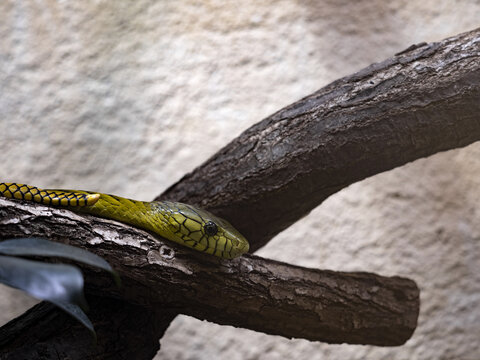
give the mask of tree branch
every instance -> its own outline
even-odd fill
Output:
[[[152,321],[152,310],[115,299],[89,296],[88,300],[91,310],[88,315],[90,319],[94,321],[98,340],[94,342],[93,336],[81,325],[65,313],[49,303],[43,302],[35,306],[19,317],[0,328],[0,358],[4,360],[31,359],[99,359],[124,359],[149,360],[154,357],[159,348],[159,339],[177,313],[165,310],[155,314],[156,321]]]
[[[231,221],[248,239],[253,251],[266,244],[271,238],[308,213],[333,193],[359,180],[441,151],[464,146],[480,139],[480,28],[439,42],[412,47],[387,60],[370,66],[357,73],[334,82],[313,94],[283,109],[248,129],[202,165],[176,183],[158,198],[187,202],[201,206]]]
[[[249,129],[204,164],[165,192],[161,197],[196,204],[230,220],[250,240],[252,250],[258,249],[272,237],[306,214],[334,192],[361,179],[437,152],[466,145],[480,139],[480,29],[435,43],[410,48],[394,57],[337,81],[278,112]],[[0,199],[1,237],[35,235],[77,244],[105,256],[120,272],[125,280],[125,287],[120,291],[111,288],[106,278],[97,275],[93,280],[94,292],[118,297],[147,308],[181,312],[220,323],[246,327],[268,333],[331,342],[367,343],[381,345],[397,345],[405,342],[414,330],[418,313],[418,290],[411,280],[360,273],[340,273],[300,268],[248,255],[230,262],[202,256],[155,239],[146,233],[110,221],[72,214],[67,211]]]
[[[415,329],[419,308],[419,291],[413,281],[397,277],[388,278],[373,274],[324,271],[302,268],[250,255],[231,261],[204,255],[155,238],[146,232],[112,221],[89,216],[81,216],[66,210],[7,199],[0,199],[0,232],[3,237],[16,237],[31,234],[69,243],[92,250],[107,259],[123,278],[125,285],[121,291],[113,288],[97,274],[93,282],[97,294],[115,296],[150,309],[168,309],[218,323],[243,327],[271,334],[337,343],[353,343],[383,345],[400,345],[408,339]]]

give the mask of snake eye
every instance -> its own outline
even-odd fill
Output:
[[[213,236],[214,235],[218,232],[218,228],[216,224],[214,222],[210,221],[204,225],[204,229],[205,233],[209,236]]]

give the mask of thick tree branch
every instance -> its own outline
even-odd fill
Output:
[[[368,67],[357,73],[334,82],[313,94],[283,109],[248,129],[193,172],[187,175],[159,197],[196,204],[230,220],[249,240],[253,251],[263,246],[275,235],[308,213],[333,193],[357,181],[437,152],[464,146],[480,139],[480,28],[442,41],[410,48],[394,57]]]
[[[20,317],[0,328],[0,358],[4,360],[33,359],[76,359],[83,360],[124,359],[149,360],[154,357],[159,348],[159,340],[176,314],[165,310],[160,313],[156,313],[156,321],[152,321],[152,310],[111,298],[104,298],[88,296],[88,300],[91,310],[88,315],[94,322],[98,340],[96,344],[90,333],[80,324],[51,304],[43,302],[35,306]]]
[[[353,343],[383,345],[400,345],[408,339],[415,329],[419,308],[419,291],[413,281],[397,277],[388,278],[373,274],[324,271],[302,268],[250,255],[230,261],[204,255],[157,239],[147,233],[113,221],[87,216],[80,216],[69,211],[0,198],[0,234],[4,237],[16,237],[30,234],[70,243],[92,250],[106,258],[120,272],[125,284],[121,291],[108,286],[108,281],[96,276],[94,281],[95,291],[101,295],[114,295],[151,309],[168,309],[218,323],[249,328],[271,334],[337,343]]]
[[[169,189],[162,197],[197,204],[231,220],[248,238],[254,250],[262,246],[273,236],[307,213],[334,192],[361,179],[437,152],[466,145],[480,139],[480,29],[436,43],[411,48],[390,59],[335,82],[275,114],[249,129],[199,168]],[[75,215],[65,211],[0,199],[1,237],[39,235],[89,248],[104,256],[118,268],[126,283],[121,292],[110,287],[107,278],[95,276],[93,291],[99,295],[117,296],[141,307],[166,309],[170,315],[177,311],[220,323],[246,327],[269,333],[332,342],[368,343],[380,345],[402,344],[414,330],[418,313],[418,290],[412,281],[363,273],[351,274],[304,269],[251,256],[228,262],[202,256],[157,240],[145,233],[113,222]],[[30,320],[40,314],[36,309],[30,313]]]

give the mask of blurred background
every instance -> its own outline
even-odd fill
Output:
[[[0,181],[19,182],[45,187],[95,190],[149,201],[180,177],[197,166],[252,124],[336,79],[393,55],[414,43],[436,41],[480,26],[480,1],[423,0],[419,1],[238,1],[211,0],[207,1],[25,1],[5,0],[0,2],[0,173]],[[404,346],[393,348],[326,344],[284,338],[204,322],[184,316],[177,317],[162,340],[158,359],[451,359],[479,359],[480,304],[480,142],[466,148],[437,154],[353,185],[328,199],[316,210],[270,242],[258,254],[302,266],[347,271],[367,271],[413,278],[421,289],[421,311],[417,331]],[[0,324],[9,321],[35,302],[20,293],[1,286],[0,291]]]

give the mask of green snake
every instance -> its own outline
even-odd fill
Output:
[[[162,237],[193,249],[222,258],[232,259],[241,255],[249,250],[249,245],[246,239],[227,221],[217,217],[207,211],[183,203],[164,201],[143,202],[106,194],[87,191],[47,189],[43,190],[33,186],[14,183],[0,183],[0,195],[9,198],[32,201],[46,205],[60,206],[76,212],[86,213],[101,217],[115,220],[150,231]]]

